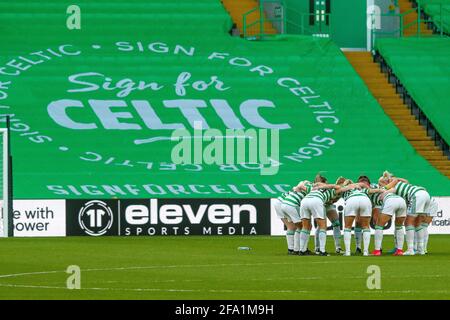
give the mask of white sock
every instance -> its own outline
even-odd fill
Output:
[[[300,249],[300,231],[301,231],[300,229],[296,229],[294,235],[294,251],[298,252]]]
[[[346,253],[350,253],[351,249],[351,229],[344,229],[344,241],[345,249]]]
[[[414,238],[415,230],[414,226],[407,226],[406,229],[406,234],[407,250],[409,251],[413,251],[414,249]]]
[[[335,248],[340,250],[341,246],[340,242],[341,238],[340,223],[337,219],[334,223],[333,221],[333,236],[335,244]]]
[[[316,228],[315,233],[314,239],[315,245],[315,251],[319,250],[320,248],[319,233],[319,228]]]
[[[395,235],[394,235],[396,240],[395,242],[397,250],[398,249],[403,250],[404,241],[405,239],[405,235],[403,227],[403,225],[399,225],[395,227]]]
[[[320,229],[319,232],[319,236],[320,250],[321,252],[325,252],[326,244],[326,237],[327,239],[326,229]]]
[[[382,245],[383,235],[383,227],[381,226],[376,226],[375,229],[374,242],[375,240],[375,250],[380,250]]]
[[[397,232],[396,230],[394,233],[394,246],[395,248],[399,248],[397,240],[398,239],[397,236]],[[397,231],[397,226],[396,225],[396,229]],[[403,232],[403,236],[404,238],[404,234]],[[403,231],[403,228],[402,229]],[[404,242],[404,239],[403,240]]]
[[[417,251],[418,249],[418,231],[419,227],[415,229],[414,238],[414,250]]]
[[[289,250],[294,250],[294,235],[295,231],[293,230],[286,230],[286,235],[287,245]]]
[[[363,229],[363,236],[364,252],[367,253],[369,252],[369,249],[371,237],[370,229],[368,227],[367,229]]]
[[[429,239],[428,227],[424,229],[424,251],[427,252],[428,241]]]
[[[303,252],[307,250],[308,246],[309,239],[310,235],[310,230],[302,229],[300,235],[300,251],[302,251]]]
[[[420,253],[424,252],[424,246],[425,230],[428,226],[428,224],[424,223],[422,223],[418,229],[417,232],[418,237],[417,244],[417,249]]]
[[[355,237],[356,247],[361,249],[362,232],[362,229],[358,227],[355,227],[354,232],[355,230]]]

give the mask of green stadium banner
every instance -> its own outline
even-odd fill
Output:
[[[450,181],[418,155],[379,106],[333,41],[304,36],[280,36],[271,41],[252,42],[229,36],[232,21],[218,0],[192,0],[77,1],[77,8],[67,1],[17,1],[0,3],[0,115],[11,115],[14,188],[14,197],[23,199],[198,198],[271,198],[303,179],[312,180],[319,170],[333,180],[341,174],[354,179],[362,173],[375,179],[386,169],[426,187],[434,195],[449,195]],[[227,139],[227,130],[267,130],[279,138],[279,143],[271,144],[269,152],[274,172],[263,175],[259,161],[239,161],[235,164],[174,164],[172,153],[178,142],[170,139],[175,130],[183,128],[195,137],[194,126],[201,123],[200,135],[208,129],[217,129],[215,136]]]

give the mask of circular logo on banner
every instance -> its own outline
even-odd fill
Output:
[[[80,209],[78,217],[79,224],[83,231],[87,234],[93,236],[100,236],[105,234],[111,227],[113,223],[113,215],[112,211],[105,202],[97,200],[93,200],[88,202]]]

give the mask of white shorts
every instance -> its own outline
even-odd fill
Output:
[[[391,216],[395,215],[395,217],[404,217],[406,216],[407,208],[406,203],[404,199],[400,197],[388,197],[384,202],[384,204],[381,210],[381,213],[384,214]]]
[[[438,210],[438,206],[437,201],[433,198],[431,198],[429,207],[429,211],[428,216],[432,217],[436,217],[437,215]]]
[[[365,196],[355,196],[348,198],[345,204],[344,215],[345,216],[354,216],[359,215],[363,217],[370,217],[372,214],[372,206],[371,202],[369,198]]]
[[[281,207],[282,203],[278,198],[274,199],[273,204],[276,214],[278,218],[283,219],[287,218],[284,214]]]
[[[312,197],[310,198],[304,198],[301,203],[300,212],[302,220],[303,219],[311,219],[312,216],[315,219],[325,219],[326,214],[325,212],[325,208],[322,200],[318,198]]]
[[[428,216],[430,209],[430,203],[431,199],[429,193],[423,190],[420,190],[415,193],[410,202],[410,206],[409,210],[408,215],[415,216],[416,216],[420,213],[421,214],[427,214]]]
[[[281,206],[282,211],[287,219],[292,222],[295,223],[299,223],[301,220],[300,214],[300,210],[298,206],[293,206],[282,203]]]

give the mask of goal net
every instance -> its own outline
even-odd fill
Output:
[[[11,206],[10,191],[10,169],[9,171],[10,161],[9,146],[8,133],[9,133],[7,128],[0,128],[0,148],[1,152],[0,157],[0,205],[1,209],[0,214],[0,237],[5,237],[12,236],[12,211],[10,210]]]

